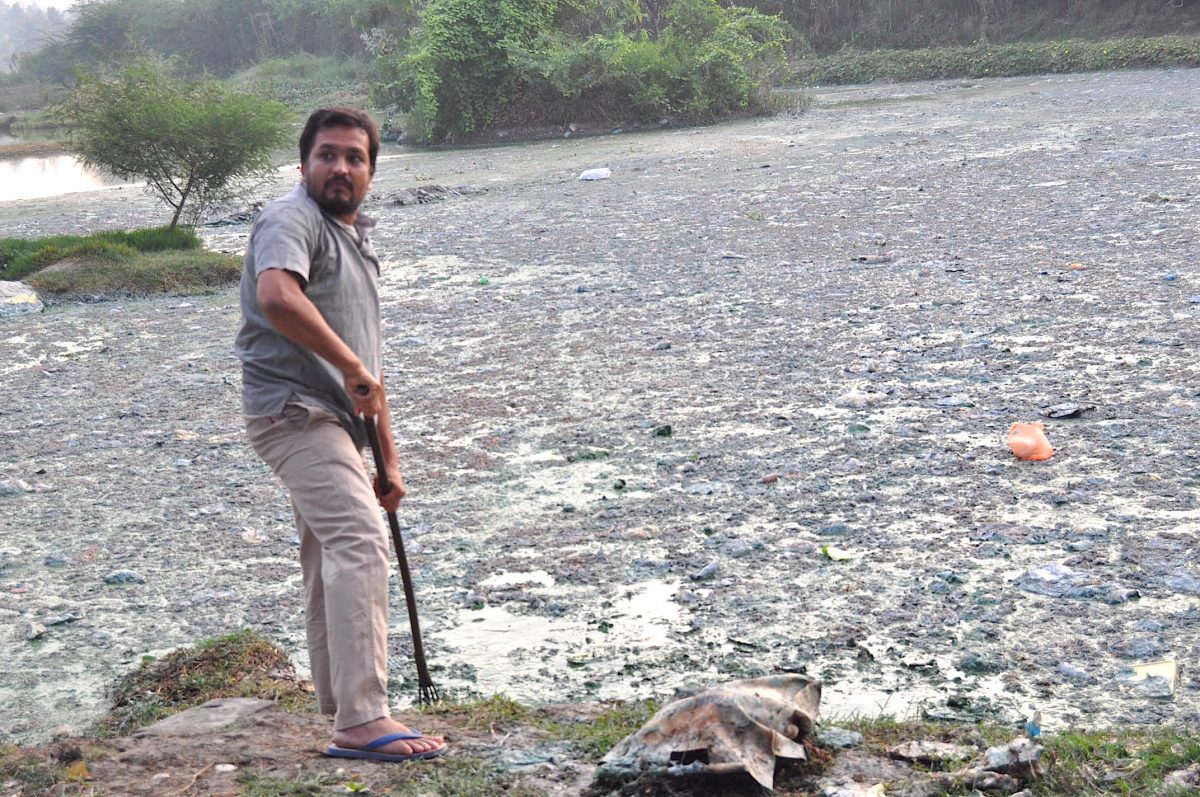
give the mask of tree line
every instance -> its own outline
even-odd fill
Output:
[[[285,57],[304,52],[319,55],[362,56],[365,43],[401,40],[439,0],[80,0],[69,18],[55,10],[42,11],[34,5],[0,3],[0,59],[7,63],[17,52],[21,70],[29,76],[48,82],[69,82],[74,65],[103,63],[135,42],[140,49],[179,55],[193,68],[224,75],[266,59]],[[721,0],[725,9],[744,7],[779,19],[790,27],[789,44],[793,53],[829,53],[844,48],[909,48],[1034,39],[1200,31],[1200,3],[1190,0],[1149,3],[1132,0],[740,0]],[[609,32],[618,21],[624,31],[636,29],[653,39],[664,29],[674,0],[572,0],[553,4],[555,32],[571,39]],[[491,1],[497,13],[543,15],[547,4],[544,0]]]
[[[306,53],[325,55],[354,56],[363,54],[362,34],[379,26],[405,26],[410,23],[418,0],[82,0],[74,7],[72,24],[61,36],[36,52],[20,57],[20,71],[31,78],[54,83],[70,83],[75,66],[109,63],[131,49],[177,55],[193,70],[225,75],[267,59]]]
[[[754,0],[754,6],[765,13],[778,14],[803,35],[808,43],[819,53],[833,53],[844,47],[902,49],[968,45],[980,42],[999,43],[1060,38],[1090,38],[1194,32],[1200,30],[1200,5],[1192,0],[1164,0],[1160,2],[1142,2],[1138,0]]]
[[[12,3],[0,2],[0,72],[9,71],[15,64],[17,57],[21,54],[39,50],[59,38],[68,28],[68,17],[56,8],[43,9],[33,4]]]

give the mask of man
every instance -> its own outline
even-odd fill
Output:
[[[447,749],[441,737],[426,737],[391,718],[387,698],[387,619],[388,539],[377,504],[395,512],[405,492],[392,433],[382,373],[378,288],[379,262],[369,238],[375,222],[357,212],[373,178],[379,145],[377,125],[365,114],[351,108],[320,109],[310,116],[300,138],[301,185],[263,210],[248,243],[241,285],[242,325],[235,348],[243,364],[243,405],[249,442],[289,489],[301,543],[300,555],[306,594],[306,628],[312,675],[321,712],[334,715],[332,743],[327,755],[393,761],[435,757]],[[367,441],[362,416],[376,418],[390,491],[383,495],[370,481],[361,452]]]

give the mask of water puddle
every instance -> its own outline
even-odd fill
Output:
[[[141,183],[131,183],[85,168],[73,155],[64,154],[53,156],[0,160],[0,202],[42,198],[80,192],[139,185]]]
[[[680,585],[663,581],[648,581],[631,586],[621,597],[607,598],[591,589],[569,590],[554,586],[554,579],[544,571],[498,574],[480,583],[491,588],[516,586],[560,602],[592,604],[592,610],[569,618],[536,614],[512,604],[461,610],[451,627],[434,633],[445,645],[442,654],[448,663],[468,666],[475,674],[472,690],[483,695],[504,694],[520,701],[536,703],[545,699],[545,684],[529,677],[529,668],[536,667],[555,673],[558,680],[573,681],[593,692],[600,699],[628,699],[639,695],[626,681],[636,658],[644,656],[655,659],[671,646],[670,631],[679,627],[681,609],[673,599]]]

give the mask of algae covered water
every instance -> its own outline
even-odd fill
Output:
[[[1141,664],[1195,659],[1200,598],[1194,442],[1198,288],[1193,259],[1200,138],[1194,131],[1200,72],[1185,70],[847,88],[819,96],[811,112],[704,128],[469,150],[421,152],[381,162],[368,212],[379,219],[388,382],[409,495],[401,512],[434,682],[451,697],[506,692],[529,702],[667,696],[677,687],[781,671],[801,671],[825,679],[825,713],[1017,720],[1040,707],[1047,731],[1087,723],[1196,723],[1196,679],[1184,665],[1172,693],[1136,680]],[[99,715],[112,678],[151,655],[248,625],[283,643],[303,667],[301,582],[287,497],[243,442],[232,340],[238,321],[234,290],[209,295],[54,305],[42,315],[0,320],[5,403],[0,410],[0,613],[10,638],[0,668],[0,734],[31,741]],[[163,211],[140,192],[110,191],[0,205],[0,234],[24,236],[144,225]],[[392,622],[393,696],[401,704],[417,693],[398,581]],[[1056,455],[1042,463],[1015,460],[1005,440],[1011,422],[1043,420]],[[475,187],[437,203],[393,205],[390,192],[424,184]],[[248,226],[205,229],[211,247],[239,252]],[[1067,419],[1044,414],[1064,402],[1092,408]],[[581,183],[581,171],[604,167],[610,179]],[[140,580],[105,582],[116,571],[133,571]],[[27,642],[34,621],[47,632]]]

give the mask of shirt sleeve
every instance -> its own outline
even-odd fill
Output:
[[[253,235],[255,253],[254,257],[255,277],[270,269],[282,269],[298,274],[306,286],[310,279],[310,271],[317,246],[317,232],[301,209],[278,203],[265,209],[258,219]]]

